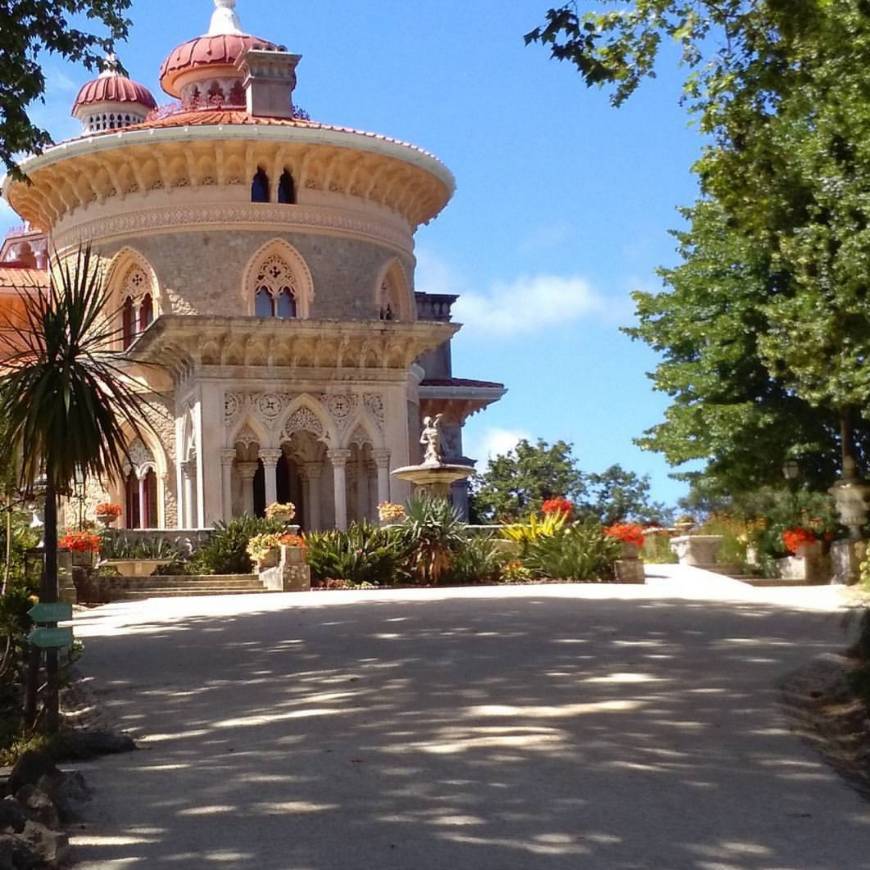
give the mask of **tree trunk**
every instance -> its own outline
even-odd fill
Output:
[[[11,498],[6,507],[6,543],[4,573],[2,587],[2,594],[4,597],[7,593],[11,569],[12,551],[12,515]]]
[[[45,562],[40,600],[46,603],[56,603],[58,599],[58,539],[57,516],[57,495],[53,482],[49,479],[45,494],[44,546]],[[45,726],[47,734],[55,734],[59,729],[59,674],[58,661],[59,655],[57,649],[47,649],[46,654],[46,686],[45,709]]]
[[[842,408],[840,413],[841,433],[842,473],[843,479],[852,481],[860,478],[856,455],[853,419],[853,411],[851,407]]]

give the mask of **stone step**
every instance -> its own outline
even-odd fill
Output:
[[[236,588],[259,587],[262,583],[256,575],[229,575],[227,576],[198,576],[194,577],[180,576],[121,577],[110,578],[109,585],[114,588],[133,590],[144,587],[152,588],[165,587],[187,587],[194,588],[203,587]]]
[[[188,588],[170,588],[138,589],[134,591],[126,590],[119,590],[111,595],[112,601],[141,600],[152,598],[217,596],[236,595],[251,595],[268,594],[268,590],[260,586],[259,588],[230,590],[219,588],[206,587]]]

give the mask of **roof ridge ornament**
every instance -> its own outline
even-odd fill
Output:
[[[235,11],[236,0],[214,0],[215,9],[212,15],[208,35],[244,35],[239,17]]]
[[[109,52],[103,60],[101,64],[102,69],[99,78],[107,78],[121,75],[121,67],[120,62],[114,52]]]

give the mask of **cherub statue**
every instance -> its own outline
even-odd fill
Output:
[[[442,414],[438,414],[433,418],[426,416],[423,422],[424,426],[420,442],[425,448],[423,465],[430,466],[435,466],[444,464],[443,443],[443,435],[441,429]]]

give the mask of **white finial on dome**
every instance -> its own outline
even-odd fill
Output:
[[[235,11],[236,0],[213,0],[216,8],[212,16],[208,35],[243,34],[239,17]]]
[[[114,52],[109,52],[102,62],[102,70],[99,77],[102,78],[108,78],[120,75],[120,64],[117,57]]]

